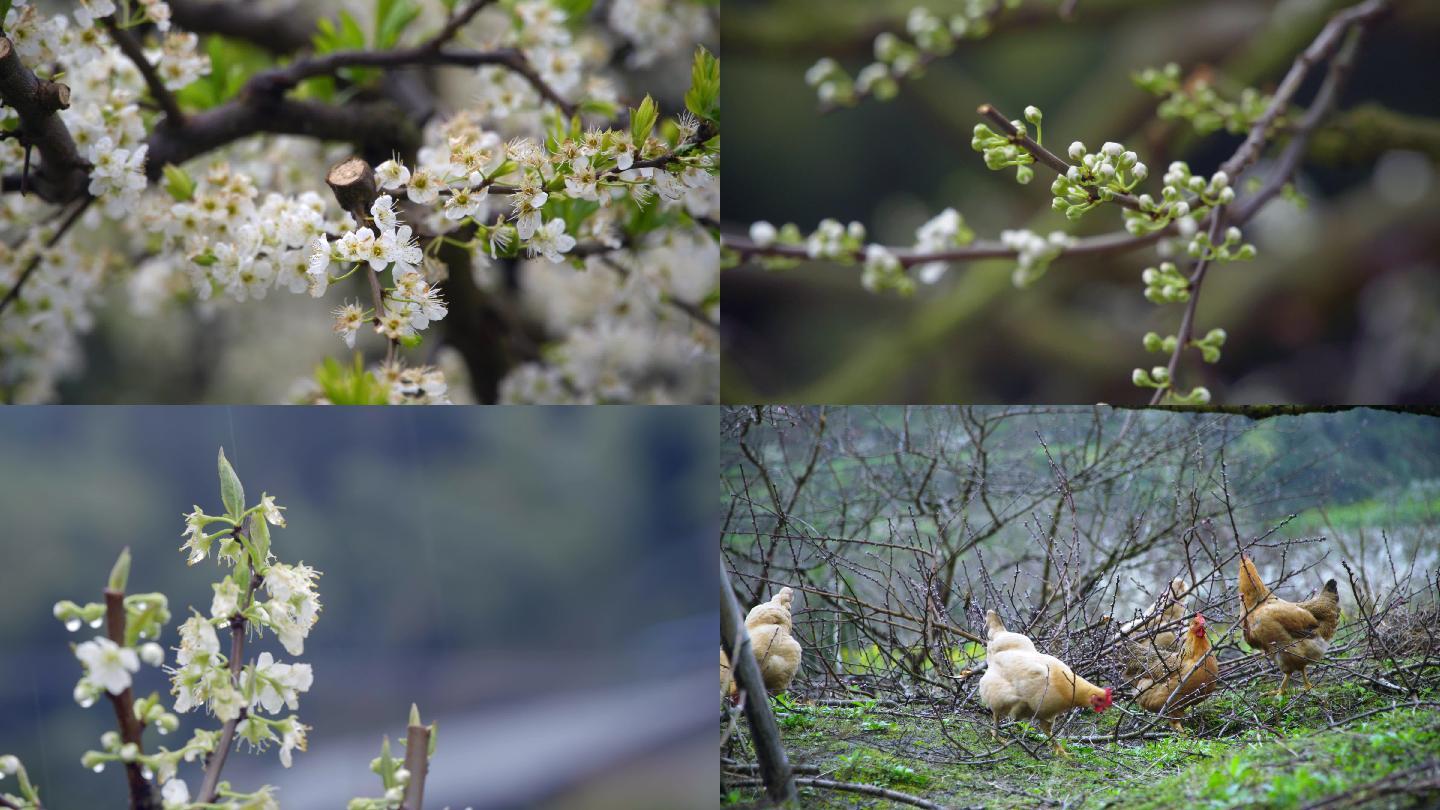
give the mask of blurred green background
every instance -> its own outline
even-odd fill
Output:
[[[273,550],[281,560],[316,566],[324,610],[300,660],[314,664],[315,681],[298,714],[315,729],[291,771],[280,769],[274,751],[232,755],[225,775],[243,790],[276,783],[284,808],[336,808],[354,795],[379,795],[379,781],[367,769],[384,733],[401,737],[411,701],[441,724],[426,804],[482,807],[551,806],[673,807],[712,793],[717,775],[695,751],[713,749],[713,665],[714,471],[719,463],[714,411],[696,408],[290,409],[285,408],[9,408],[0,417],[0,750],[21,756],[50,807],[120,807],[125,793],[120,770],[91,774],[78,760],[115,721],[107,705],[81,710],[70,697],[81,670],[66,646],[87,634],[70,635],[50,614],[56,600],[97,601],[110,566],[123,545],[135,554],[130,589],[166,592],[173,616],[165,647],[191,604],[208,612],[212,583],[222,575],[212,562],[189,568],[178,546],[191,504],[220,511],[214,456],[223,444],[253,501],[265,490],[287,507],[288,528],[274,530]],[[137,677],[142,694],[168,690],[168,680],[148,666]],[[203,717],[183,714],[181,734],[145,741],[180,746]],[[255,649],[291,659],[268,635]],[[199,766],[180,772],[197,788]]]
[[[1241,142],[1223,131],[1200,139],[1184,124],[1155,119],[1156,98],[1132,84],[1130,72],[1175,60],[1187,71],[1209,68],[1223,92],[1251,84],[1269,92],[1342,1],[1332,0],[1206,0],[1080,0],[1074,22],[1060,21],[1054,0],[1025,0],[988,39],[964,41],[918,80],[904,81],[898,99],[823,114],[802,73],[821,56],[835,57],[852,73],[871,60],[871,42],[881,30],[901,33],[914,0],[728,0],[723,18],[729,155],[723,202],[726,232],[742,234],[752,221],[795,222],[807,233],[825,216],[866,223],[871,241],[909,246],[917,225],[951,205],[984,240],[1016,227],[1089,235],[1121,229],[1119,214],[1099,208],[1076,225],[1050,209],[1048,170],[1026,187],[1015,183],[1013,170],[990,172],[969,145],[978,104],[989,102],[1016,119],[1029,103],[1043,109],[1046,144],[1121,142],[1138,151],[1156,179],[1172,159],[1186,159],[1196,172],[1212,172]],[[1223,402],[1380,402],[1440,400],[1440,191],[1434,177],[1440,142],[1440,104],[1425,76],[1437,75],[1440,3],[1405,3],[1367,36],[1335,118],[1318,132],[1298,181],[1309,207],[1274,201],[1245,231],[1261,252],[1257,261],[1220,266],[1207,280],[1198,313],[1198,328],[1225,327],[1231,336],[1218,367],[1187,356],[1181,386],[1204,384]],[[725,271],[723,396],[727,402],[1139,402],[1147,395],[1129,383],[1131,369],[1157,362],[1139,344],[1144,332],[1175,333],[1182,308],[1153,306],[1143,298],[1140,272],[1158,261],[1153,250],[1057,261],[1037,285],[1022,292],[1010,285],[1010,260],[955,265],[941,282],[908,299],[868,294],[859,286],[860,268],[817,262],[774,274],[750,265]],[[926,6],[943,17],[960,9],[960,0],[934,0]],[[1375,127],[1360,119],[1380,108],[1395,125]],[[1319,80],[1311,78],[1297,98],[1307,104]]]

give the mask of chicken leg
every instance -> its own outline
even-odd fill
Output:
[[[1308,679],[1308,674],[1305,670],[1301,670],[1302,674],[1302,678],[1304,681],[1305,689],[1309,690],[1314,688],[1312,683]]]
[[[1282,674],[1282,681],[1278,689],[1274,694],[1274,696],[1284,696],[1285,687],[1291,674],[1287,672]]]

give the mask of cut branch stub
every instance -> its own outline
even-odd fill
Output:
[[[418,710],[412,705],[411,721],[407,729],[405,767],[411,775],[405,789],[402,810],[422,810],[424,791],[424,784],[428,774],[428,764],[431,729],[419,722]]]
[[[41,106],[52,111],[69,109],[70,103],[70,88],[64,83],[42,80],[37,90],[37,100]]]
[[[355,215],[358,219],[363,220],[364,214],[371,206],[377,196],[377,191],[374,173],[370,165],[360,157],[352,157],[336,165],[329,170],[326,180],[342,209]]]

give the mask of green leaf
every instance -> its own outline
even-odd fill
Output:
[[[647,94],[638,109],[632,109],[631,114],[631,132],[634,143],[638,147],[644,144],[651,134],[658,119],[658,110],[652,97]]]
[[[316,371],[316,381],[327,400],[336,405],[388,405],[388,389],[364,368],[361,356],[356,353],[353,368],[344,367],[333,358],[327,358]]]
[[[364,50],[366,43],[365,34],[353,15],[346,11],[341,11],[339,15],[339,25],[329,19],[322,18],[318,24],[319,31],[311,37],[317,54],[345,50]]]
[[[551,4],[565,12],[567,20],[577,20],[587,14],[593,6],[595,0],[551,0]]]
[[[375,43],[376,49],[390,49],[396,45],[404,31],[421,13],[421,9],[409,0],[377,0]]]
[[[231,577],[236,584],[243,599],[248,590],[250,578],[250,561],[245,556],[241,555],[232,572]],[[241,608],[247,607],[242,601]]]
[[[700,47],[696,53],[692,68],[692,80],[690,89],[686,92],[685,101],[686,107],[696,116],[716,122],[720,122],[720,61],[704,47]]]
[[[250,543],[254,570],[261,571],[266,567],[271,541],[267,521],[257,514],[250,522]]]
[[[176,165],[167,163],[163,168],[164,178],[164,189],[178,202],[186,202],[192,199],[196,184],[186,171]]]
[[[244,494],[243,487],[234,470],[225,455],[222,447],[219,452],[218,459],[218,466],[222,501],[226,508],[229,517],[238,522],[244,510]]]
[[[129,548],[125,547],[120,554],[111,571],[107,586],[109,590],[123,593],[127,586],[131,563],[131,556]]]

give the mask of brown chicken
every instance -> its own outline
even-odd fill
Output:
[[[783,586],[770,601],[756,606],[748,614],[745,621],[754,654],[759,664],[767,690],[777,692],[787,690],[800,666],[802,651],[801,645],[793,638],[793,622],[791,612],[793,590]]]
[[[1218,665],[1206,633],[1204,614],[1197,614],[1192,620],[1180,651],[1167,653],[1151,659],[1149,669],[1136,685],[1139,705],[1148,711],[1164,714],[1175,731],[1181,731],[1180,718],[1186,710],[1200,703],[1214,691],[1219,676]]]
[[[1112,688],[1095,686],[1077,675],[1059,659],[1038,652],[1030,639],[1022,634],[1007,631],[994,610],[986,612],[987,628],[987,668],[979,683],[979,698],[991,710],[995,726],[991,734],[997,739],[1002,717],[1032,720],[1049,738],[1059,756],[1069,756],[1053,735],[1053,719],[1063,712],[1078,708],[1090,708],[1102,713],[1112,704]]]
[[[1120,650],[1125,665],[1124,676],[1127,681],[1132,681],[1145,673],[1156,658],[1179,648],[1176,629],[1164,629],[1154,633],[1157,628],[1169,628],[1179,622],[1186,612],[1186,602],[1180,597],[1186,591],[1186,581],[1177,577],[1141,617],[1126,623],[1120,627]]]
[[[1294,603],[1277,598],[1264,583],[1249,556],[1241,555],[1239,586],[1243,609],[1243,637],[1252,648],[1262,652],[1274,662],[1284,675],[1276,695],[1282,694],[1290,676],[1296,672],[1300,673],[1307,689],[1312,687],[1305,670],[1308,665],[1322,659],[1334,634],[1340,614],[1336,579],[1329,580],[1319,594],[1304,602]]]
[[[728,656],[723,648],[720,651],[720,675],[721,693],[722,697],[731,694],[734,690],[733,677]]]

